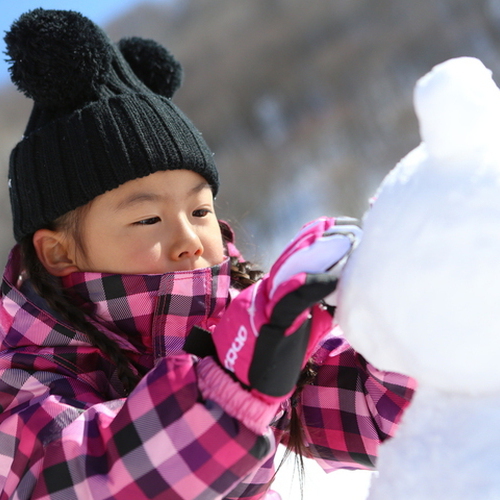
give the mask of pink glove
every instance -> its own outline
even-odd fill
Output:
[[[333,323],[332,314],[317,304],[335,290],[343,264],[361,233],[360,228],[353,223],[353,219],[342,219],[336,224],[334,218],[320,218],[304,226],[273,265],[268,275],[258,282],[242,291],[231,303],[213,332],[212,338],[218,358],[223,366],[243,384],[251,389],[255,395],[270,403],[287,398],[293,391],[301,370],[311,355],[318,341],[331,330]]]

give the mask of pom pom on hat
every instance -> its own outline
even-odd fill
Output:
[[[11,59],[11,78],[21,92],[35,101],[23,138],[11,152],[9,172],[9,184],[15,239],[19,241],[77,207],[82,206],[101,194],[129,181],[162,170],[184,169],[194,171],[206,179],[216,195],[219,185],[218,175],[212,152],[197,129],[170,99],[181,82],[181,67],[168,51],[154,41],[137,38],[126,39],[115,45],[100,28],[81,14],[71,11],[35,9],[21,16],[6,35],[7,53]]]
[[[168,98],[172,97],[176,90],[180,87],[182,79],[182,70],[181,66],[171,54],[168,50],[153,40],[136,37],[124,38],[119,41],[118,47],[127,62],[135,74],[149,89],[158,94]]]
[[[11,78],[18,89],[41,106],[62,108],[73,107],[96,99],[109,71],[112,57],[112,52],[109,40],[102,30],[87,18],[77,12],[69,11],[35,9],[24,14],[15,22],[5,37],[8,55],[12,64],[10,68]]]

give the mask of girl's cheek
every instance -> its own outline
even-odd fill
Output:
[[[146,263],[154,264],[160,262],[163,256],[162,253],[162,247],[160,243],[156,243],[144,248],[138,248],[132,253],[130,258],[137,264]]]
[[[225,253],[224,246],[222,240],[222,238],[218,239],[215,239],[212,244],[210,255],[211,259],[212,260],[214,265],[217,264],[222,263],[225,258]]]

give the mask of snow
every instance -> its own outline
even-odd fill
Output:
[[[303,488],[303,498],[301,494],[301,490],[297,472],[294,463],[292,454],[280,469],[272,486],[272,490],[280,494],[282,500],[309,500],[313,499],[366,500],[371,479],[374,473],[367,471],[360,471],[341,470],[326,474],[314,460],[304,459],[305,473]],[[280,464],[284,451],[284,447],[280,445],[275,462],[276,466]]]
[[[500,496],[500,481],[498,475],[500,464],[498,423],[500,419],[500,398],[497,394],[471,397],[467,398],[460,394],[447,393],[423,387],[417,393],[414,401],[404,416],[404,422],[393,439],[381,446],[378,464],[378,477],[374,479],[368,498],[374,500],[498,500]]]
[[[419,119],[421,137],[431,157],[441,159],[451,157],[454,161],[459,160],[462,155],[466,155],[469,174],[475,169],[475,164],[470,162],[494,145],[496,150],[498,142],[495,138],[500,124],[500,92],[492,78],[491,72],[478,59],[465,57],[450,60],[436,67],[417,82],[414,95],[415,110]],[[450,164],[441,162],[437,165],[444,167]],[[456,163],[451,163],[451,168],[456,169]]]
[[[500,391],[500,364],[496,361],[500,346],[498,331],[500,323],[500,226],[500,140],[492,135],[490,128],[494,123],[496,135],[500,129],[500,90],[493,92],[491,75],[477,59],[459,58],[443,63],[418,82],[414,96],[424,141],[400,162],[382,183],[373,206],[365,218],[363,239],[347,266],[340,290],[341,300],[338,317],[343,330],[352,344],[379,368],[410,374],[424,384],[448,390],[472,393]],[[487,349],[473,349],[472,346],[487,345]],[[472,140],[468,142],[467,129]]]
[[[500,93],[489,72],[478,59],[464,57],[449,60],[437,66],[416,83],[414,103],[420,126],[422,143],[406,156],[384,180],[364,221],[363,239],[348,262],[340,284],[337,318],[346,336],[355,348],[378,368],[407,374],[417,378],[419,389],[395,437],[382,446],[378,463],[379,473],[368,495],[369,500],[500,499],[500,459],[497,452],[500,436],[497,430],[500,413],[500,283]]]

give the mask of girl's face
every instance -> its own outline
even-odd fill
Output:
[[[80,229],[82,245],[73,245],[73,260],[78,270],[125,274],[161,274],[174,271],[191,270],[215,265],[224,261],[224,248],[221,234],[214,208],[214,202],[211,188],[204,178],[190,170],[167,170],[154,173],[148,176],[130,181],[95,198],[87,211]]]

